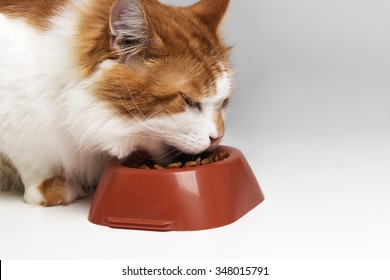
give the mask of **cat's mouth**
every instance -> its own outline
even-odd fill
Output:
[[[184,162],[193,161],[207,152],[211,152],[211,149],[208,149],[200,153],[196,154],[190,154],[183,152],[172,146],[166,146],[163,150],[158,153],[153,153],[143,149],[137,150],[132,153],[127,159],[126,161],[134,163],[136,165],[147,162],[153,162],[161,165],[166,166],[173,163],[180,162]]]
[[[229,157],[229,152],[223,149],[218,148],[214,150],[208,149],[201,153],[194,155],[186,154],[181,152],[176,149],[172,147],[166,151],[169,152],[162,158],[155,158],[149,153],[145,151],[141,150],[136,151],[129,157],[125,159],[121,162],[122,165],[128,167],[133,168],[150,170],[151,169],[170,169],[185,168],[201,166],[211,164],[216,162],[221,161]]]

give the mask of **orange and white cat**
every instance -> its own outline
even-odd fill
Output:
[[[162,160],[174,149],[182,153],[196,154],[216,146],[224,133],[223,117],[231,92],[232,71],[228,60],[228,48],[220,41],[219,26],[229,4],[229,0],[203,0],[188,7],[174,7],[152,0],[0,0],[0,189],[4,190],[15,187],[24,188],[24,199],[27,203],[49,206],[67,204],[84,195],[85,191],[96,185],[105,163],[112,157],[124,158],[136,150],[146,150],[155,158]]]

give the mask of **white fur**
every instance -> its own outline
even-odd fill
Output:
[[[41,192],[40,193],[39,186],[41,184],[33,184],[35,185],[30,185],[26,188],[25,189],[24,197],[24,201],[30,204],[39,205],[43,203],[44,201],[44,199]]]
[[[186,112],[163,118],[153,118],[144,122],[128,121],[118,115],[106,102],[95,100],[91,89],[103,72],[108,70],[116,62],[106,61],[92,77],[86,80],[79,80],[71,49],[71,45],[75,31],[76,21],[73,13],[67,12],[71,6],[82,5],[89,1],[74,0],[62,14],[53,19],[50,30],[46,32],[37,31],[22,20],[8,18],[0,14],[0,155],[4,154],[16,168],[25,187],[25,201],[34,204],[42,204],[44,199],[36,187],[44,180],[61,174],[67,181],[67,186],[72,186],[67,193],[70,202],[83,194],[82,186],[92,186],[96,184],[106,161],[112,157],[123,158],[139,147],[145,149],[158,156],[164,154],[163,146],[168,144],[188,153],[198,153],[210,147],[210,137],[219,137],[214,120],[215,114],[220,108],[222,101],[230,95],[230,75],[226,70],[216,83],[216,94],[202,101],[202,112],[191,107]]]

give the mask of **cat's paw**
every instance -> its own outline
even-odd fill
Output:
[[[76,185],[70,184],[63,179],[59,177],[53,177],[43,181],[42,184],[32,185],[26,188],[25,192],[24,197],[25,202],[35,205],[52,206],[63,205],[67,205],[71,203],[77,199],[82,197],[86,195],[82,188]]]

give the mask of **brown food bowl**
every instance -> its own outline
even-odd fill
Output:
[[[107,165],[102,175],[93,199],[89,215],[89,221],[96,224],[117,228],[165,231],[175,230],[180,231],[209,229],[226,225],[234,222],[243,216],[263,201],[264,196],[256,179],[250,167],[242,153],[237,149],[226,146],[218,146],[217,151],[223,150],[229,152],[229,157],[221,161],[206,165],[179,169],[149,170],[126,167],[124,163],[118,160],[111,160]]]

